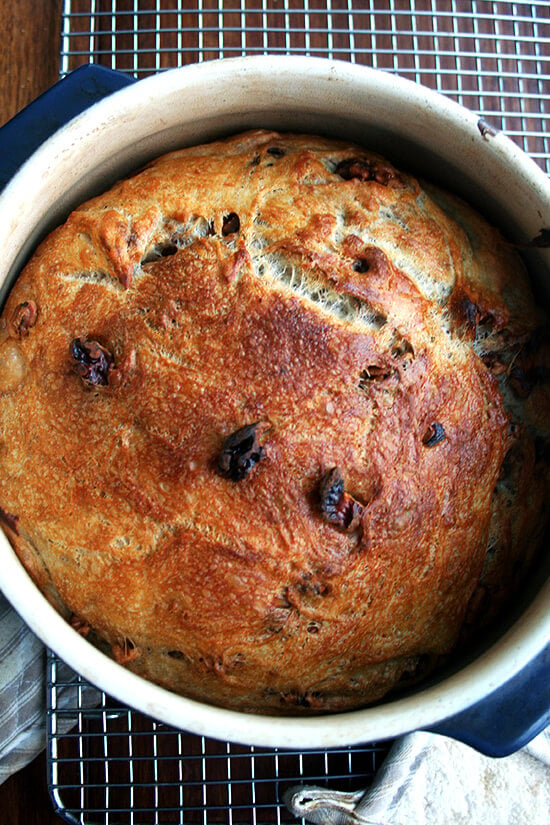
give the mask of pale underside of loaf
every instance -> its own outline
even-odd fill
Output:
[[[0,349],[0,502],[7,534],[37,584],[78,629],[138,673],[181,693],[229,707],[266,712],[320,712],[355,707],[378,699],[424,665],[448,654],[466,628],[497,608],[536,552],[544,519],[547,475],[548,403],[544,361],[549,347],[519,259],[494,230],[459,201],[415,180],[364,149],[325,139],[259,131],[165,156],[78,209],[44,242],[18,279],[3,312]],[[219,456],[228,435],[257,423],[261,458],[237,481],[220,473]],[[321,484],[336,467],[358,515],[353,525],[330,522],[323,507]],[[89,383],[75,361],[74,341],[96,342],[108,352],[104,383]]]

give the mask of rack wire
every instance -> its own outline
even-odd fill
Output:
[[[402,75],[446,94],[507,133],[550,174],[550,3],[521,0],[510,2],[443,0],[256,0],[177,0],[170,2],[158,0],[65,0],[62,27],[61,70],[62,75],[90,60],[141,77],[164,69],[217,58],[254,54],[301,54],[346,60]]]
[[[550,175],[550,4],[546,2],[471,0],[241,0],[63,0],[60,72],[61,76],[90,61],[140,77],[189,63],[250,54],[302,54],[350,61],[404,76],[449,96],[509,135]],[[48,659],[48,783],[56,810],[68,822],[83,825],[150,825],[154,823],[279,825],[294,820],[281,803],[283,790],[296,783],[327,784],[346,791],[363,787],[372,779],[390,747],[386,742],[329,751],[294,752],[243,747],[178,732],[122,706],[94,689],[50,653]]]
[[[50,652],[48,656],[48,782],[55,808],[67,822],[106,825],[150,825],[154,823],[186,823],[200,825],[223,823],[228,825],[296,822],[282,803],[283,792],[297,783],[324,785],[343,790],[356,790],[370,783],[389,748],[387,742],[367,746],[303,752],[242,746],[188,734],[168,727],[120,705],[103,693],[92,688]]]

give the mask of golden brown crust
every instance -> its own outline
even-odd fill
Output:
[[[231,707],[270,712],[326,711],[352,707],[380,698],[423,658],[445,654],[454,646],[494,538],[526,527],[522,512],[539,520],[543,497],[518,512],[516,527],[495,490],[505,456],[516,438],[509,425],[524,415],[523,454],[549,432],[546,415],[534,420],[528,406],[541,390],[532,364],[523,370],[533,383],[525,400],[512,393],[508,411],[501,396],[514,362],[539,323],[518,261],[493,230],[460,203],[420,184],[363,149],[319,138],[254,131],[219,143],[171,153],[78,209],[43,243],[20,277],[5,306],[0,333],[0,499],[7,533],[33,577],[65,614],[132,669],[174,690]]]

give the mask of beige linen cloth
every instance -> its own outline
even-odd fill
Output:
[[[317,825],[550,825],[550,727],[521,751],[503,758],[487,758],[466,745],[440,735],[420,732],[407,735],[396,741],[370,787],[353,793],[342,793],[312,786],[294,787],[284,795],[287,807],[297,816]]]

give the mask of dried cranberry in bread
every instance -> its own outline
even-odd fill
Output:
[[[456,199],[419,182],[363,148],[322,138],[257,131],[166,155],[78,209],[44,241],[19,278],[4,307],[0,333],[0,503],[4,530],[35,581],[75,628],[140,675],[190,696],[232,708],[279,713],[339,710],[370,703],[453,649],[465,627],[494,612],[535,551],[544,520],[548,458],[548,339],[517,255],[483,220]]]

